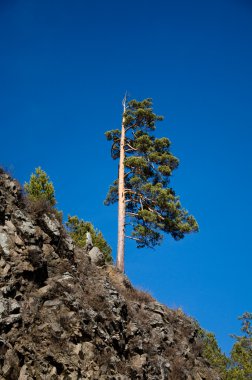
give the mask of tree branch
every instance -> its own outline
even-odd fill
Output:
[[[136,217],[139,215],[137,213],[127,212],[125,213],[130,216]]]
[[[144,241],[140,239],[139,239],[129,236],[125,236],[125,238],[127,238],[140,242]]]
[[[130,189],[127,189],[126,187],[125,192],[125,193],[128,192],[130,193],[139,195],[140,194]]]
[[[143,210],[143,206],[141,196],[140,199],[141,210]]]
[[[130,127],[125,128],[125,133],[129,130],[137,126],[136,122],[135,124],[128,126]]]
[[[116,146],[117,142],[114,142],[111,147],[111,156],[113,159],[113,154],[114,150],[116,150],[117,149],[119,153],[119,147],[116,148]]]
[[[148,206],[147,208],[149,211],[154,213],[157,214],[157,215],[160,219],[164,221],[165,219],[162,215],[155,210],[154,210]]]
[[[137,151],[137,149],[133,147],[127,142],[126,141],[126,146],[127,146],[133,151]]]
[[[130,171],[126,173],[125,173],[124,177],[125,179],[128,175],[133,173],[134,172]]]

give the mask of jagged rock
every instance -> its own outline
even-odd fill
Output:
[[[0,257],[0,268],[4,268],[6,264],[6,262],[3,257]],[[3,254],[3,251],[2,252]]]
[[[15,300],[11,299],[6,299],[2,297],[0,297],[0,330],[2,329],[4,330],[15,323],[20,321],[22,318],[20,313],[20,307],[19,303]]]
[[[170,310],[142,292],[135,290],[128,279],[111,265],[106,265],[102,254],[98,248],[88,245],[91,249],[75,247],[71,239],[57,220],[52,216],[44,214],[40,217],[32,215],[24,206],[19,185],[6,174],[0,172],[0,350],[0,380],[66,379],[79,380],[172,380],[176,379],[193,380],[219,380],[220,378],[204,359],[197,342],[198,334],[194,321],[187,317],[180,311]]]
[[[86,236],[86,243],[85,247],[86,251],[88,251],[89,252],[93,247],[92,237],[89,231],[88,233],[87,231]]]
[[[2,368],[2,373],[5,379],[17,379],[19,376],[19,371],[20,373],[19,366],[19,362],[18,357],[14,350],[12,349],[10,349],[6,352],[5,357],[4,364]]]
[[[26,242],[35,243],[34,239],[36,232],[35,228],[32,222],[28,220],[25,220],[21,219],[21,223],[18,225],[18,229],[22,236]]]
[[[44,306],[47,307],[51,307],[58,306],[63,303],[59,300],[57,299],[53,299],[55,300],[48,300],[44,302]]]
[[[3,197],[1,190],[0,193],[0,225],[4,225],[5,223],[5,216],[6,202],[4,196]]]
[[[0,318],[3,318],[8,316],[12,314],[18,314],[20,310],[20,306],[18,302],[16,300],[10,299],[7,298],[7,299],[0,296]]]
[[[52,291],[53,287],[53,285],[49,284],[45,286],[40,288],[37,292],[38,296],[43,297],[48,296],[48,294]]]
[[[8,219],[5,223],[4,229],[6,232],[7,230],[9,234],[11,234],[15,233],[16,229],[16,228],[13,223],[9,220]]]
[[[58,221],[55,219],[53,220],[47,215],[45,213],[41,219],[41,221],[46,233],[54,240],[52,241],[59,241],[60,235],[60,225]]]
[[[15,235],[15,240],[14,241],[17,246],[20,247],[24,246],[24,243],[22,239],[17,235]]]
[[[21,314],[15,314],[11,315],[7,316],[9,317],[3,318],[0,322],[0,323],[3,327],[5,330],[5,328],[10,326],[11,325],[15,324],[17,322],[21,321],[22,317]]]
[[[146,365],[147,361],[147,354],[140,355],[138,354],[134,356],[133,356],[131,360],[131,366],[136,369],[140,369],[144,366]]]
[[[27,380],[31,379],[27,373],[27,365],[23,365],[21,368],[19,375],[18,380]]]
[[[2,249],[2,251],[5,255],[9,255],[10,251],[9,250],[9,245],[8,243],[9,239],[7,233],[0,230],[0,253]]]
[[[105,263],[105,261],[103,253],[97,247],[93,247],[89,252],[89,257],[90,255],[91,261],[92,263],[98,266],[103,266]]]
[[[64,240],[65,246],[68,251],[73,252],[74,250],[74,244],[72,238],[70,236],[66,236]]]

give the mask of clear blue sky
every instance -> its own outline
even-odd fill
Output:
[[[173,0],[138,1],[98,0],[88,1],[72,0],[0,0],[0,115],[1,137],[0,163],[12,171],[13,175],[23,183],[39,164],[49,174],[55,185],[59,208],[66,214],[75,214],[94,223],[103,233],[115,252],[116,244],[116,208],[103,207],[103,200],[110,184],[117,172],[117,164],[110,159],[110,148],[104,137],[105,130],[119,127],[121,119],[121,101],[126,89],[133,98],[153,97],[155,112],[165,115],[165,121],[159,124],[158,135],[171,138],[173,153],[180,158],[180,166],[172,180],[172,185],[181,197],[182,204],[198,219],[201,233],[186,237],[183,241],[175,242],[168,237],[163,245],[154,250],[137,250],[132,242],[127,245],[126,272],[134,284],[150,291],[157,299],[171,307],[182,307],[184,311],[198,320],[203,327],[215,333],[222,348],[227,352],[233,343],[228,334],[239,332],[239,322],[235,319],[245,311],[252,311],[251,282],[251,205],[252,183],[251,176],[252,104],[252,6],[250,0]]]

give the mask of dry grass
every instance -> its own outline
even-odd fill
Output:
[[[118,292],[119,293],[124,297],[126,301],[137,302],[141,304],[144,304],[156,301],[154,299],[149,292],[142,290],[135,289],[125,275],[117,270],[115,267],[110,266],[107,270],[108,276],[112,284]]]
[[[46,213],[47,214],[51,214],[52,212],[52,207],[50,203],[50,202],[45,199],[40,199],[34,200],[28,197],[25,197],[24,200],[25,205],[28,212],[34,216],[37,217],[39,217]]]
[[[124,292],[125,296],[127,299],[128,300],[145,304],[147,303],[154,302],[154,300],[150,293],[146,291],[142,290],[134,289],[135,288],[129,289],[125,288],[126,291]]]
[[[106,315],[106,318],[112,317],[111,310],[108,304],[106,296],[102,291],[100,286],[97,287],[98,282],[91,282],[93,283],[89,283],[83,294],[85,302],[88,306],[92,308],[95,312],[100,313],[101,320],[103,318],[102,316]]]
[[[55,217],[61,225],[62,227],[63,225],[63,215],[62,211],[57,210],[54,206],[52,206],[48,200],[44,199],[33,199],[29,198],[23,191],[22,196],[22,208],[26,210],[31,214],[33,218],[38,219],[44,215],[45,213],[49,216]]]
[[[69,331],[71,331],[71,326],[72,318],[67,315],[59,315],[59,323],[60,325],[63,329],[64,330],[68,332]]]
[[[186,380],[186,376],[184,372],[185,364],[185,360],[181,357],[175,357],[174,361],[173,362],[171,374],[171,379],[176,380]]]

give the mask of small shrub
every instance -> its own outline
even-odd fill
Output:
[[[133,287],[125,275],[123,274],[115,268],[111,267],[112,268],[108,268],[108,274],[111,281],[116,290],[125,297],[126,300],[135,302],[144,303],[149,303],[155,301],[149,292],[133,288]]]
[[[54,211],[53,210],[52,206],[48,200],[42,198],[40,199],[35,199],[27,197],[25,201],[27,210],[32,214],[37,217],[38,217],[46,213],[46,214],[50,214]]]
[[[89,232],[92,238],[93,245],[99,248],[104,255],[106,262],[111,263],[112,261],[112,250],[111,248],[104,238],[101,232],[95,228],[91,222],[87,222],[81,219],[76,216],[68,216],[68,220],[66,224],[70,235],[77,246],[81,247],[85,247],[86,243],[86,233]]]
[[[63,211],[58,210],[54,208],[52,209],[52,213],[61,225],[63,224]]]
[[[59,323],[62,328],[67,331],[70,331],[71,329],[71,318],[69,316],[65,315],[60,315],[59,318]]]
[[[178,357],[175,357],[173,362],[171,374],[171,379],[176,380],[181,380],[186,378],[184,371],[185,365],[185,359],[180,356],[176,356]]]
[[[146,304],[154,301],[153,297],[146,291],[136,289],[132,288],[131,289],[125,288],[126,291],[124,293],[125,295],[129,300],[137,302]]]
[[[136,289],[136,297],[139,302],[145,303],[149,303],[154,301],[153,297],[152,296],[149,292],[144,290]]]

